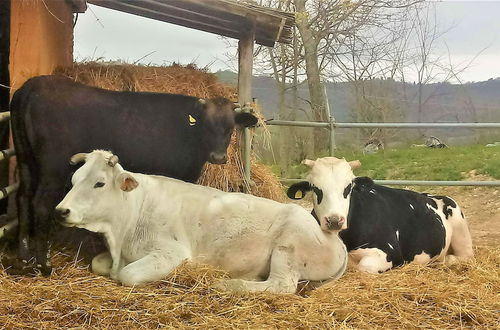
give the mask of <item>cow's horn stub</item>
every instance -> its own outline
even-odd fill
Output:
[[[119,161],[119,160],[118,156],[114,155],[112,155],[109,159],[107,164],[112,167],[114,167]]]
[[[349,161],[348,164],[350,165],[351,169],[355,169],[361,167],[361,162],[359,160],[355,160],[353,161]]]
[[[75,165],[83,161],[85,161],[88,154],[89,153],[78,153],[74,155],[70,158],[70,161],[69,161],[71,165]]]
[[[314,166],[315,162],[315,161],[307,159],[305,159],[300,163],[307,166],[311,168]]]

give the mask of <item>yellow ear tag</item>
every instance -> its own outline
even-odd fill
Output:
[[[297,199],[299,199],[303,197],[303,194],[301,190],[297,190],[294,197]]]
[[[196,119],[191,115],[188,116],[189,124],[190,126],[194,126],[196,123]]]

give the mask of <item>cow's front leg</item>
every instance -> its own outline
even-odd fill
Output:
[[[99,275],[106,276],[110,275],[112,266],[113,264],[113,260],[110,253],[108,252],[104,252],[92,258],[92,265],[91,265],[93,273]]]
[[[124,286],[138,286],[160,280],[166,276],[185,260],[189,258],[189,254],[186,249],[180,246],[173,246],[167,250],[169,251],[158,251],[150,254],[128,265],[121,269],[118,275],[118,279]]]

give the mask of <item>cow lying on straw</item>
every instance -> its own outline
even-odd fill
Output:
[[[73,187],[56,208],[56,215],[63,226],[83,228],[104,234],[110,251],[96,256],[92,262],[93,273],[107,275],[127,286],[139,285],[162,279],[185,259],[204,262],[226,270],[234,279],[222,282],[221,286],[230,290],[264,291],[291,293],[295,292],[299,280],[323,281],[337,279],[344,273],[347,262],[347,252],[344,245],[335,232],[323,231],[316,225],[313,217],[305,210],[297,205],[285,204],[241,193],[229,193],[165,177],[126,172],[118,162],[118,157],[109,152],[98,150],[88,154],[77,154],[72,157],[71,162],[85,161],[84,165],[76,171],[72,178]]]
[[[350,259],[358,270],[374,273],[383,272],[393,267],[414,261],[423,265],[433,260],[445,261],[448,265],[473,256],[472,242],[467,223],[457,203],[449,197],[428,195],[406,190],[389,188],[375,184],[369,177],[355,177],[351,169],[361,166],[359,161],[348,162],[334,157],[325,157],[314,161],[306,159],[303,163],[311,168],[307,181],[294,184],[288,190],[288,196],[293,199],[302,199],[308,190],[314,192],[314,207],[313,214],[324,229],[345,229],[339,233],[349,252]]]

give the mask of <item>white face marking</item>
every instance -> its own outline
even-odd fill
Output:
[[[326,218],[333,217],[341,217],[345,219],[342,229],[348,228],[347,218],[350,202],[350,195],[344,198],[344,191],[348,185],[352,183],[352,181],[355,177],[349,164],[345,159],[340,159],[333,157],[327,157],[323,158],[318,158],[311,167],[311,170],[307,178],[310,183],[323,191],[323,198],[319,204],[316,196],[314,198],[314,209],[322,227],[326,231]]]

